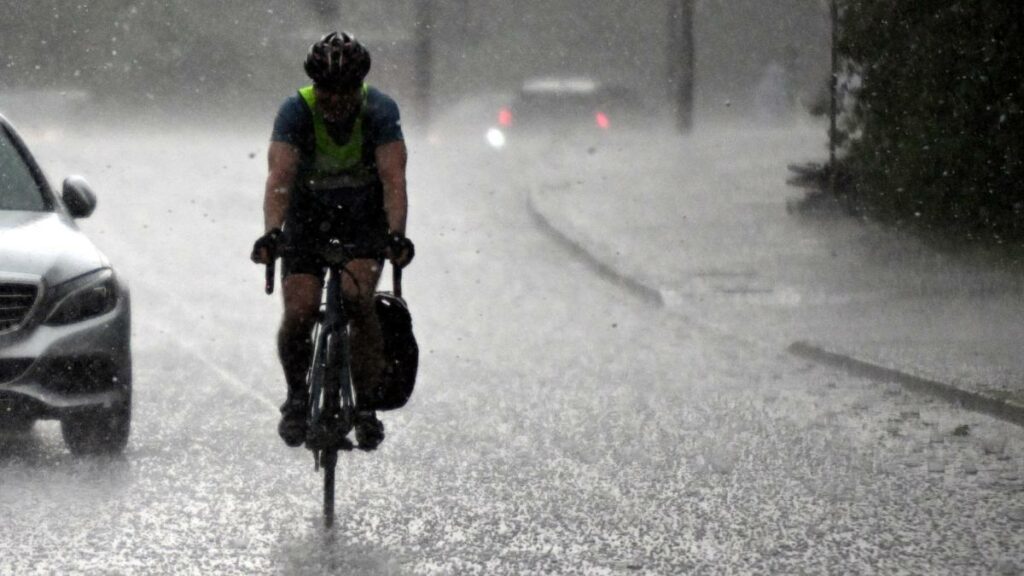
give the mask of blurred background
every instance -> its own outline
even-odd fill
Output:
[[[4,1],[0,16],[0,89],[6,109],[17,106],[19,95],[55,90],[67,102],[121,108],[129,106],[156,113],[219,107],[230,98],[233,110],[267,110],[306,81],[300,66],[307,46],[328,30],[349,30],[369,46],[375,60],[369,81],[414,106],[404,106],[407,115],[419,116],[469,95],[513,90],[530,76],[575,74],[630,85],[654,104],[673,104],[685,50],[679,35],[688,34],[694,46],[693,98],[698,111],[723,115],[749,114],[759,87],[783,77],[790,99],[807,104],[825,89],[829,67],[829,13],[823,0],[627,0],[302,0],[240,0],[163,2],[155,0],[40,0],[33,2]],[[683,6],[690,10],[689,22],[680,22]],[[42,102],[37,95],[26,97],[37,105]]]

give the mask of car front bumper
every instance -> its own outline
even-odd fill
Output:
[[[131,400],[130,301],[128,290],[122,288],[115,308],[108,313],[76,323],[62,326],[32,325],[13,333],[4,335],[0,344],[0,417],[59,418],[67,414],[86,409],[111,406]]]

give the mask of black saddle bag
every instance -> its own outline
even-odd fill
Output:
[[[412,328],[412,320],[406,302],[400,297],[388,292],[378,292],[375,296],[375,306],[383,334],[383,344],[386,367],[381,387],[370,401],[368,407],[374,410],[385,411],[401,408],[407,403],[413,392],[418,366],[419,349]]]

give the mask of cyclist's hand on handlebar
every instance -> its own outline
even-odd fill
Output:
[[[269,264],[276,258],[280,242],[280,237],[282,233],[281,228],[273,228],[255,241],[252,252],[250,257],[253,262],[260,264]]]
[[[389,239],[388,252],[388,257],[394,267],[403,268],[409,264],[413,259],[415,255],[415,247],[413,242],[400,233],[392,233]]]

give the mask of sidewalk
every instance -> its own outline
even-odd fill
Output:
[[[1009,270],[983,258],[950,257],[936,253],[913,239],[841,216],[789,214],[786,203],[802,197],[803,191],[787,186],[787,164],[819,159],[825,154],[824,127],[815,125],[782,129],[701,131],[687,138],[673,137],[655,144],[621,143],[548,157],[549,186],[530,191],[530,208],[538,219],[611,278],[652,302],[738,337],[874,377],[894,380],[1024,425],[1024,305],[1024,270]]]

